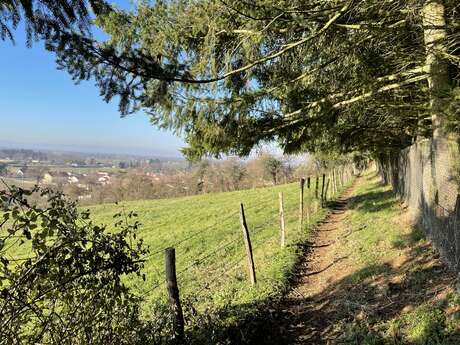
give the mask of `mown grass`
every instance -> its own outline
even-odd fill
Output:
[[[286,290],[301,251],[297,245],[308,240],[310,228],[327,215],[327,209],[321,209],[319,202],[315,197],[314,180],[310,189],[306,187],[304,196],[305,214],[303,227],[299,229],[299,182],[271,187],[223,193],[214,193],[170,199],[133,201],[114,204],[106,204],[89,207],[94,223],[107,225],[107,231],[116,231],[114,214],[135,211],[141,224],[136,237],[142,239],[151,252],[146,258],[144,269],[145,280],[137,277],[126,277],[125,281],[135,294],[143,298],[142,306],[145,318],[151,318],[162,313],[167,302],[164,268],[164,250],[168,247],[176,248],[176,268],[181,298],[187,307],[187,326],[199,331],[190,331],[196,338],[196,332],[201,333],[203,341],[210,341],[204,327],[214,334],[216,329],[223,330],[255,312],[271,298]],[[252,243],[256,270],[257,284],[252,287],[248,279],[247,260],[239,216],[240,203],[244,203],[246,218]],[[282,248],[280,244],[279,215],[279,192],[283,192],[286,230],[286,246]],[[199,315],[212,315],[208,325],[200,328],[192,320],[195,308]],[[14,256],[20,257],[27,256],[27,245],[13,247]],[[338,195],[347,186],[339,189]]]
[[[304,222],[304,227],[300,230],[298,226],[299,194],[299,183],[226,193],[217,193],[162,200],[125,202],[119,205],[109,204],[91,207],[94,222],[111,225],[113,214],[121,210],[135,211],[142,226],[138,234],[150,248],[151,253],[145,264],[146,281],[140,279],[127,282],[138,294],[145,297],[145,311],[159,301],[166,301],[166,293],[164,283],[164,247],[175,247],[176,253],[178,282],[181,295],[185,297],[192,296],[198,301],[198,308],[203,309],[207,306],[231,308],[232,306],[253,304],[266,299],[284,289],[298,256],[296,244],[308,238],[308,226],[323,218],[326,211],[319,208],[314,195],[314,188],[305,190],[305,209],[310,215],[310,223]],[[257,280],[256,286],[252,287],[249,282],[243,238],[239,218],[240,203],[244,204],[253,248]],[[286,224],[286,247],[280,248],[278,192],[283,192]]]
[[[352,320],[350,322],[350,310],[341,317],[342,321],[336,324],[340,344],[407,344],[420,345],[449,345],[460,344],[460,298],[454,287],[455,276],[439,261],[439,256],[421,230],[415,226],[401,206],[397,197],[391,192],[390,187],[381,185],[375,176],[367,176],[365,182],[360,185],[352,202],[345,223],[352,232],[345,242],[344,249],[350,256],[355,270],[342,282],[337,290],[351,292],[339,296],[351,305],[358,306],[356,310],[351,310]]]

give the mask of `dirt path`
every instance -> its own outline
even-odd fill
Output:
[[[308,245],[305,255],[298,268],[298,273],[291,291],[283,300],[282,309],[284,324],[280,325],[283,336],[289,344],[324,343],[325,335],[330,327],[328,314],[320,311],[330,304],[335,302],[325,298],[321,293],[329,286],[342,279],[350,274],[350,266],[347,262],[347,257],[340,248],[341,240],[349,235],[343,221],[346,216],[349,201],[360,182],[359,178],[331,207],[331,211],[327,218],[312,232],[312,241]]]
[[[438,344],[460,344],[460,306],[452,293],[453,274],[449,272],[430,243],[421,236],[408,217],[408,211],[398,203],[389,190],[381,189],[372,177],[365,176],[356,180],[352,187],[332,205],[330,215],[312,232],[312,242],[307,243],[289,293],[271,308],[269,317],[265,316],[265,324],[256,342],[250,340],[250,344],[308,344],[321,345],[350,344],[371,344],[429,343],[433,339],[445,339]]]

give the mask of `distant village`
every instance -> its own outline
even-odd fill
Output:
[[[92,198],[91,192],[98,186],[108,186],[126,175],[135,173],[158,183],[166,173],[185,167],[184,161],[178,160],[171,160],[151,159],[135,157],[122,157],[114,155],[103,155],[45,152],[21,149],[0,149],[0,178],[8,184],[13,184],[23,187],[30,187],[37,184],[47,186],[54,186],[65,190],[78,191],[76,196],[81,200]]]
[[[15,185],[25,188],[31,188],[36,185],[58,189],[68,196],[79,201],[83,204],[96,204],[126,200],[152,199],[174,197],[212,192],[231,191],[291,182],[296,177],[308,173],[304,169],[313,169],[285,157],[279,158],[269,153],[263,153],[253,158],[245,160],[231,157],[223,160],[205,160],[192,164],[182,159],[165,159],[130,156],[52,152],[38,152],[34,150],[14,149],[0,149],[0,178],[2,182],[0,189],[10,185]]]

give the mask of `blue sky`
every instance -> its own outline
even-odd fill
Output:
[[[122,119],[118,114],[116,101],[108,104],[100,99],[98,90],[91,81],[75,85],[67,73],[56,69],[53,55],[47,52],[40,42],[34,43],[32,48],[27,48],[24,42],[24,30],[18,29],[15,34],[16,46],[7,41],[0,41],[0,64],[1,68],[0,97],[0,146],[11,146],[42,149],[60,149],[68,151],[85,151],[163,156],[180,156],[179,148],[184,146],[183,142],[171,133],[158,130],[151,126],[147,116],[141,113]]]

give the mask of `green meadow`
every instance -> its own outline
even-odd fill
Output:
[[[201,308],[211,305],[215,307],[233,307],[239,305],[255,304],[283,290],[287,283],[297,258],[297,243],[304,241],[308,238],[310,225],[324,217],[325,211],[320,209],[316,200],[313,185],[311,189],[305,188],[304,200],[305,206],[305,219],[303,228],[299,229],[299,183],[294,183],[271,187],[224,193],[215,193],[170,199],[126,202],[119,204],[107,204],[90,207],[95,222],[107,225],[110,231],[114,213],[134,211],[141,226],[138,235],[150,249],[150,253],[146,260],[144,272],[147,279],[130,279],[127,284],[140,296],[144,297],[146,312],[155,303],[167,300],[164,279],[164,248],[174,247],[176,251],[177,278],[181,296],[193,298]],[[253,249],[256,272],[257,284],[252,287],[249,281],[243,234],[239,218],[240,203],[244,204],[246,217]],[[286,246],[282,248],[280,244],[279,205],[279,193],[283,191],[286,229]],[[307,212],[310,218],[307,222]]]

